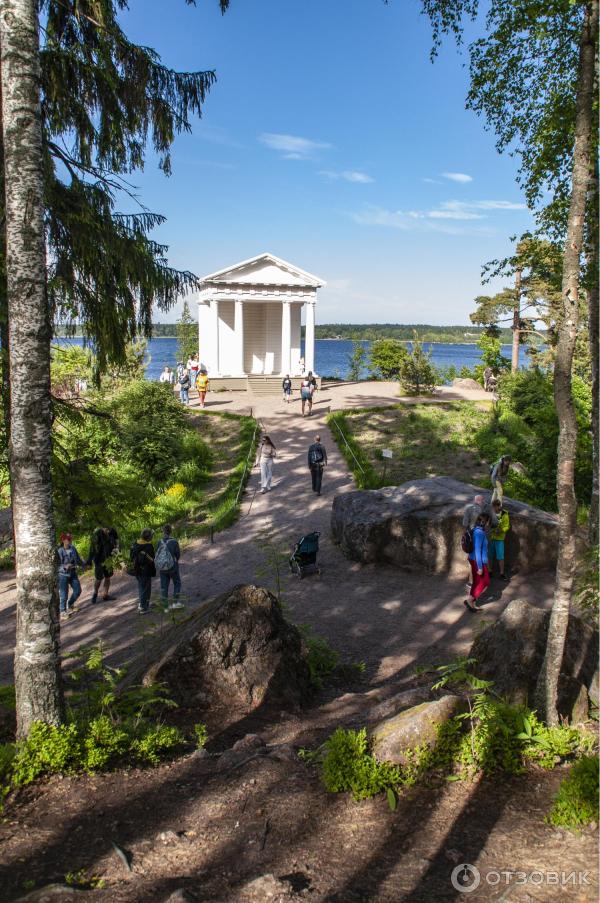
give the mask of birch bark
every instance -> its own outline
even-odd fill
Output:
[[[61,722],[62,703],[51,478],[50,320],[47,302],[43,206],[43,189],[38,20],[37,0],[0,0],[0,58],[5,177],[9,361],[11,390],[10,443],[9,448],[17,576],[17,627],[15,657],[15,679],[18,736],[26,736],[33,721]]]
[[[580,42],[578,79],[576,103],[575,139],[572,172],[572,188],[563,258],[562,303],[558,318],[558,337],[554,370],[554,395],[559,424],[557,479],[557,495],[559,514],[559,545],[553,606],[550,619],[546,650],[536,689],[536,705],[542,717],[550,724],[558,724],[557,702],[559,677],[562,664],[574,580],[576,519],[577,508],[574,486],[574,473],[577,437],[577,425],[572,395],[572,368],[579,317],[579,288],[587,194],[590,185],[596,41],[598,28],[598,0],[592,0],[587,4]]]

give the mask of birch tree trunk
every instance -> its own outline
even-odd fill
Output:
[[[521,307],[521,292],[522,270],[518,268],[515,274],[515,304],[513,316],[512,335],[512,348],[511,373],[517,372],[519,365],[520,335]]]
[[[598,210],[598,160],[593,160],[590,194],[592,198],[591,207],[593,221],[590,227],[590,248],[588,256],[589,287],[587,292],[592,388],[592,488],[588,534],[588,540],[591,546],[597,546],[599,542],[599,517],[600,495],[599,489],[600,449],[600,425],[599,421],[600,397],[600,356],[599,303],[599,243]]]
[[[554,599],[549,626],[546,650],[536,689],[536,705],[541,716],[550,724],[558,724],[557,700],[559,676],[562,663],[573,587],[575,562],[576,502],[574,487],[574,471],[577,435],[577,426],[572,394],[572,367],[579,316],[579,283],[587,196],[591,174],[591,161],[594,71],[598,22],[598,0],[593,0],[587,5],[580,42],[574,149],[572,172],[572,189],[563,257],[562,302],[558,320],[558,337],[554,370],[554,396],[559,425],[557,476],[557,495],[559,514],[559,544]]]
[[[43,202],[42,144],[38,28],[38,5],[36,0],[0,0],[0,57],[5,174],[9,364],[12,389],[9,450],[17,576],[17,629],[15,655],[15,680],[18,736],[25,737],[34,721],[61,722],[62,699],[51,482],[50,318],[47,306]]]

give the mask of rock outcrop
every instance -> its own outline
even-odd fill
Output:
[[[482,493],[490,500],[491,493],[448,477],[435,477],[410,481],[398,487],[389,487],[378,490],[362,490],[339,494],[333,501],[331,523],[333,537],[348,557],[361,562],[387,561],[408,570],[461,575],[465,574],[465,555],[461,548],[462,519],[465,506],[471,503],[475,494]],[[510,570],[534,571],[554,568],[558,539],[558,520],[556,516],[524,503],[505,498],[504,504],[510,516],[511,528],[506,538],[506,559]]]
[[[453,695],[445,695],[440,698],[419,704],[405,710],[374,725],[370,730],[373,755],[380,761],[404,764],[407,750],[425,744],[431,747],[436,744],[438,727],[460,712],[465,710],[466,702],[461,697]]]
[[[480,383],[475,380],[471,378],[456,378],[452,380],[452,386],[456,388],[471,390],[476,390],[481,391],[484,387]]]
[[[521,600],[512,600],[497,620],[478,635],[469,652],[469,657],[477,659],[472,671],[478,676],[493,681],[495,691],[513,703],[533,704],[535,687],[544,656],[550,613]],[[570,616],[559,686],[558,712],[574,721],[584,720],[587,715],[587,694],[594,704],[598,705],[598,633],[576,616]]]
[[[249,711],[263,704],[271,704],[286,708],[298,708],[310,695],[310,676],[303,650],[302,639],[296,627],[285,620],[277,599],[265,589],[251,585],[238,585],[193,614],[176,632],[173,640],[158,661],[145,668],[140,681],[146,685],[157,682],[166,684],[170,694],[176,702],[189,707],[198,705],[216,707],[224,705]]]

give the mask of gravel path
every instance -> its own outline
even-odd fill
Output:
[[[366,694],[395,692],[412,673],[415,663],[447,661],[468,648],[478,625],[461,604],[464,594],[463,582],[424,575],[410,575],[386,565],[361,566],[347,560],[329,538],[330,507],[335,494],[353,489],[353,481],[325,423],[327,409],[372,406],[397,402],[395,383],[371,383],[323,385],[311,417],[302,418],[297,398],[288,407],[278,398],[254,398],[253,411],[278,447],[272,492],[262,496],[258,491],[258,474],[255,468],[243,498],[241,516],[235,525],[214,537],[214,544],[205,536],[187,545],[181,567],[187,607],[193,608],[238,583],[258,583],[274,587],[274,575],[265,562],[263,535],[285,551],[305,532],[321,531],[320,576],[299,580],[282,570],[282,596],[293,621],[307,623],[330,642],[346,662],[366,662]],[[147,634],[161,630],[162,616],[138,617],[134,579],[121,575],[112,582],[117,602],[89,606],[90,580],[85,581],[80,612],[61,626],[63,647],[66,651],[102,640],[113,662],[123,663],[143,647]],[[495,619],[511,599],[521,597],[545,607],[552,602],[552,574],[536,575],[533,581],[516,575],[508,585],[493,586],[495,597],[482,617]],[[4,574],[0,580],[0,683],[11,681],[15,614],[14,575]],[[325,471],[321,498],[312,493],[306,451],[318,431],[327,449],[330,463]],[[249,398],[241,392],[211,396],[211,407],[217,410],[248,412]],[[440,390],[439,400],[490,400],[484,393]],[[360,707],[367,702],[361,693],[350,704]]]

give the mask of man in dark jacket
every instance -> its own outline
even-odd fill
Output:
[[[97,604],[98,600],[98,593],[101,583],[104,582],[102,601],[113,601],[117,598],[109,594],[110,581],[114,571],[111,560],[112,555],[118,550],[118,534],[114,528],[104,527],[98,527],[94,532],[91,539],[89,553],[85,563],[88,566],[93,563],[95,580],[91,604]]]
[[[149,529],[143,529],[140,538],[131,546],[130,558],[138,584],[139,601],[138,608],[138,614],[147,614],[150,609],[150,603],[152,579],[156,574],[156,569],[154,561],[155,551],[151,541],[154,533]]]
[[[163,528],[163,536],[157,545],[155,563],[159,571],[161,590],[161,601],[166,610],[182,609],[186,607],[180,602],[181,580],[179,568],[180,548],[178,541],[172,535],[172,528],[170,524],[165,524]],[[168,551],[167,559],[170,555],[172,567],[165,569],[161,566],[163,555],[162,546]],[[173,582],[173,601],[169,605],[168,596],[170,580]]]
[[[321,488],[323,472],[324,467],[327,463],[327,454],[325,449],[320,440],[320,435],[316,435],[314,443],[308,448],[308,466],[311,472],[312,484],[312,490],[321,496]]]

